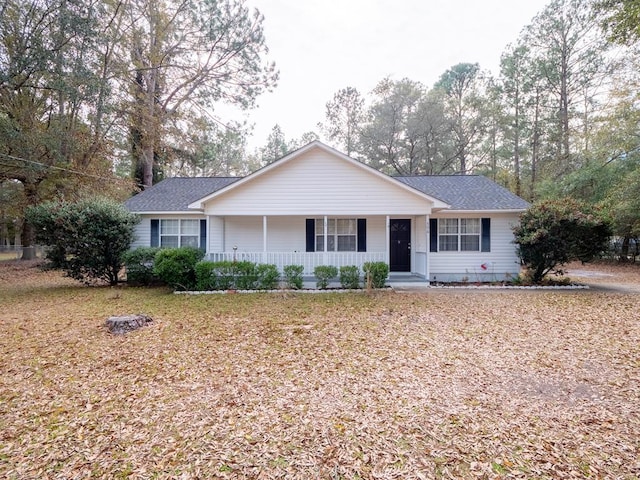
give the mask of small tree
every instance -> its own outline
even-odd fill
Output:
[[[63,270],[70,277],[88,284],[103,280],[112,286],[118,283],[118,275],[122,266],[122,257],[129,248],[134,236],[134,227],[140,221],[137,216],[129,212],[119,203],[104,199],[89,199],[73,203],[51,202],[29,208],[26,213],[26,219],[34,227],[36,234],[36,242],[49,247],[47,255],[51,267]]]
[[[520,224],[513,229],[521,260],[528,269],[533,283],[540,283],[549,272],[563,273],[559,268],[573,259],[588,262],[606,250],[611,232],[608,223],[602,219],[594,208],[571,199],[544,201],[531,207],[521,215]]]

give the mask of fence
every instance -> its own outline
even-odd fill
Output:
[[[22,245],[0,245],[0,260],[11,260],[22,259],[23,255],[27,259],[44,258],[44,246],[23,247]]]
[[[300,252],[219,252],[209,254],[209,259],[213,261],[246,261],[250,261],[256,263],[264,263],[275,264],[281,272],[284,266],[295,264],[304,266],[304,275],[312,275],[316,266],[321,265],[334,265],[338,267],[350,265],[357,265],[362,271],[362,265],[366,262],[388,262],[387,254],[383,252],[316,252],[312,253]]]

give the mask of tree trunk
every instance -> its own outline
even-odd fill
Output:
[[[519,104],[520,100],[518,91],[516,91],[515,109],[514,128],[514,165],[515,187],[515,191],[516,195],[521,196],[521,183],[520,160],[520,123],[519,119],[520,113]]]
[[[105,325],[110,332],[114,334],[123,334],[147,325],[154,321],[149,316],[142,314],[138,314],[136,315],[116,316],[110,317],[105,321]]]

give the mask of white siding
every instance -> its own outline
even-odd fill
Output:
[[[273,217],[267,217],[267,250],[275,252],[305,252],[306,248],[306,228],[305,217]]]
[[[427,225],[426,216],[417,216],[412,219],[412,238],[411,261],[411,269],[413,273],[426,276],[427,262],[428,237],[427,236]]]
[[[466,277],[470,282],[477,281],[489,281],[493,280],[500,281],[518,275],[520,268],[512,233],[511,227],[518,222],[518,216],[514,214],[474,215],[476,216],[450,214],[446,216],[438,215],[432,218],[470,218],[491,217],[491,252],[430,252],[429,256],[430,264],[430,281],[459,281]],[[488,265],[487,271],[481,268],[482,264]]]
[[[386,252],[387,247],[386,244],[386,217],[383,216],[367,217],[367,251],[372,252]]]
[[[141,247],[150,247],[150,218],[146,217],[142,217],[141,221],[136,225],[134,232],[134,239],[132,243],[130,248],[133,249]]]
[[[209,217],[209,224],[208,247],[207,252],[219,252],[224,251],[224,219],[221,217],[213,217]]]
[[[360,216],[380,214],[422,215],[430,213],[432,203],[421,194],[380,177],[376,173],[365,170],[320,148],[311,150],[220,195],[207,202],[205,213],[211,215],[289,215],[312,216],[333,215]]]
[[[226,217],[224,220],[224,242],[226,251],[233,251],[233,246],[237,247],[237,252],[263,252],[263,230],[262,217],[250,216],[244,217]]]

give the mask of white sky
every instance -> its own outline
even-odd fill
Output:
[[[298,138],[305,132],[313,130],[320,134],[317,123],[325,120],[325,105],[337,91],[348,86],[356,88],[365,96],[386,76],[398,80],[405,77],[431,87],[447,69],[460,62],[478,62],[482,68],[498,75],[500,57],[507,45],[516,41],[520,32],[551,0],[248,0],[246,5],[258,8],[265,18],[263,23],[270,60],[275,62],[280,71],[280,81],[274,92],[264,94],[258,98],[258,108],[244,114],[244,118],[255,125],[253,137],[249,139],[249,150],[265,145],[268,134],[276,123],[280,125],[288,141]]]

